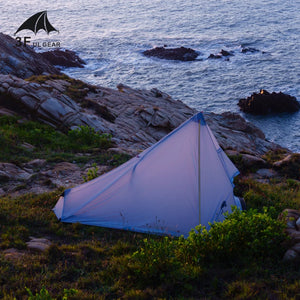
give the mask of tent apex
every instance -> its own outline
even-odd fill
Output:
[[[201,125],[206,125],[206,122],[203,115],[203,112],[199,112],[193,116],[192,119],[192,120],[196,122],[200,122]]]

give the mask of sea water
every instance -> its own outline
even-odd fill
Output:
[[[23,37],[29,35],[31,43],[57,42],[62,47],[74,50],[88,63],[84,69],[74,68],[64,70],[69,75],[91,83],[115,88],[119,82],[135,88],[146,89],[157,88],[199,110],[220,113],[226,111],[239,112],[238,100],[262,89],[290,94],[300,100],[300,61],[299,57],[300,47],[300,0],[224,0],[216,1],[168,0],[164,1],[152,0],[135,1],[131,0],[60,0],[56,1],[34,0],[28,1],[0,0],[0,31],[12,36],[21,24],[32,15],[38,12],[47,10],[49,22],[60,32],[52,32],[48,35],[41,30],[36,34],[26,29],[16,35]],[[300,153],[300,112],[292,114],[284,114],[265,116],[242,115],[263,130],[268,139]],[[143,56],[142,51],[164,45],[171,47],[191,47],[199,52],[198,60],[190,62],[168,61]],[[222,49],[233,51],[234,55],[229,60],[221,59],[207,59],[208,55],[217,53]],[[260,50],[253,53],[241,53],[246,46]]]

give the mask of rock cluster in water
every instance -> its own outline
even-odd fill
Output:
[[[243,53],[256,53],[261,51],[257,49],[252,47],[243,47],[241,51]],[[266,52],[262,52],[263,54]]]
[[[76,67],[83,68],[85,64],[85,63],[74,51],[68,50],[64,50],[56,49],[49,51],[40,53],[42,57],[43,57],[53,65],[56,66],[56,65],[66,67]]]
[[[143,53],[145,56],[152,57],[156,57],[162,59],[174,60],[187,61],[192,61],[196,59],[198,55],[198,54],[194,49],[182,47],[176,48],[157,47],[152,49],[144,51]]]
[[[182,47],[174,48],[168,48],[166,46],[162,47],[156,47],[152,49],[147,50],[143,52],[144,55],[150,57],[156,57],[162,59],[174,60],[187,61],[191,61],[196,60],[199,54],[200,53],[194,50],[194,49]],[[234,55],[234,51],[230,51],[222,49],[219,53],[215,54],[211,54],[206,58],[211,59],[218,59],[225,58],[226,61],[229,61],[229,57]],[[260,52],[264,54],[266,52],[261,52],[261,51],[255,48],[249,47],[242,47],[241,49],[241,53],[255,53]]]
[[[221,49],[221,51],[217,54],[210,54],[208,58],[211,59],[221,59],[223,57],[227,57],[229,59],[228,57],[230,56],[234,56],[233,52],[231,51],[227,51],[223,49]]]
[[[249,97],[245,99],[240,99],[238,103],[239,107],[243,112],[248,113],[259,115],[265,115],[269,113],[294,112],[300,110],[300,104],[295,97],[285,94],[281,92],[277,93],[276,92],[270,93],[265,90],[261,90],[260,93],[254,93]]]

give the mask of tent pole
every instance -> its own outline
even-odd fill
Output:
[[[201,181],[200,164],[200,134],[201,126],[201,122],[199,119],[198,124],[199,124],[198,127],[198,193],[199,211],[199,226],[201,223]]]

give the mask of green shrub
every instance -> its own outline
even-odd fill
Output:
[[[148,238],[144,239],[138,250],[126,259],[118,259],[111,272],[121,278],[128,278],[135,283],[134,287],[142,288],[151,287],[164,287],[167,296],[185,297],[193,294],[195,284],[200,289],[199,284],[203,281],[209,282],[210,288],[214,295],[220,295],[224,285],[215,273],[210,279],[210,270],[220,270],[220,267],[225,270],[234,266],[240,268],[247,268],[254,264],[253,268],[258,265],[273,264],[282,258],[285,250],[282,244],[286,237],[284,232],[285,224],[273,218],[266,208],[261,214],[255,210],[243,211],[234,209],[232,214],[228,215],[223,222],[214,223],[209,230],[200,225],[191,231],[188,238]]]
[[[67,80],[71,79],[70,77],[64,74],[60,75],[55,74],[51,74],[47,75],[34,75],[24,80],[38,83],[44,83],[48,80]]]
[[[27,291],[29,295],[28,300],[53,300],[53,299],[50,295],[49,293],[44,286],[43,286],[39,293],[36,293],[36,295],[33,295],[33,294],[29,288],[26,288],[26,292]]]
[[[272,215],[275,219],[285,208],[300,209],[300,183],[291,179],[289,179],[278,184],[276,182],[268,184],[258,183],[254,181],[248,181],[249,186],[248,191],[243,194],[247,207],[256,209],[261,212],[263,211],[263,207],[273,207]]]
[[[97,172],[98,172],[99,168],[97,166],[95,162],[92,166],[92,168],[88,170],[87,175],[88,176],[83,176],[84,182],[87,182],[96,178],[99,176]]]
[[[104,154],[99,155],[100,150],[107,149],[112,146],[111,135],[98,133],[94,129],[87,126],[81,126],[75,130],[71,130],[66,134],[56,130],[50,126],[32,121],[23,121],[16,117],[8,117],[0,117],[0,142],[1,146],[0,161],[5,162],[18,162],[22,163],[35,158],[45,158],[51,161],[63,161],[67,160],[72,161],[74,160],[74,153],[79,152],[95,152],[94,156],[101,156]],[[25,142],[33,146],[34,151],[23,146]],[[79,157],[75,159],[84,159]]]
[[[171,274],[179,268],[180,264],[175,255],[176,242],[167,237],[159,240],[149,239],[144,239],[143,244],[139,250],[133,253],[131,261],[131,267],[134,271],[135,275],[142,281],[147,282],[151,284],[156,284],[160,283],[171,276],[174,276]]]
[[[255,283],[241,280],[242,281],[238,281],[230,283],[227,287],[227,289],[225,293],[227,299],[259,299],[258,294],[259,288]],[[266,299],[268,298],[264,297],[262,298]]]
[[[74,144],[78,145],[78,144],[96,147],[108,149],[111,145],[111,135],[107,134],[100,134],[96,132],[94,128],[87,126],[78,126],[80,127],[69,131],[68,134],[69,138],[73,141]]]
[[[29,234],[29,232],[27,228],[22,225],[16,225],[18,226],[6,227],[6,230],[4,229],[1,235],[1,241],[0,246],[3,248],[13,248],[22,249],[26,248],[26,240],[28,240]]]
[[[56,299],[51,297],[51,296],[45,287],[43,286],[39,293],[36,293],[34,296],[33,294],[29,288],[25,288],[29,295],[28,300],[54,300]],[[79,292],[75,289],[64,289],[63,295],[61,299],[63,300],[67,300],[69,296],[73,296],[77,294]]]
[[[63,253],[59,247],[55,244],[53,244],[47,249],[46,254],[50,263],[54,264],[58,262],[63,257]]]
[[[281,258],[285,250],[281,244],[287,238],[284,232],[285,224],[281,221],[274,219],[266,208],[261,214],[257,210],[251,209],[247,211],[241,211],[234,208],[232,214],[227,215],[226,219],[222,222],[214,223],[209,230],[202,226],[197,226],[190,234],[186,241],[187,245],[184,249],[190,255],[184,254],[185,258],[188,258],[189,263],[193,263],[205,264],[210,263],[233,264],[231,263],[246,264],[249,260],[262,261],[272,259],[276,260]]]

